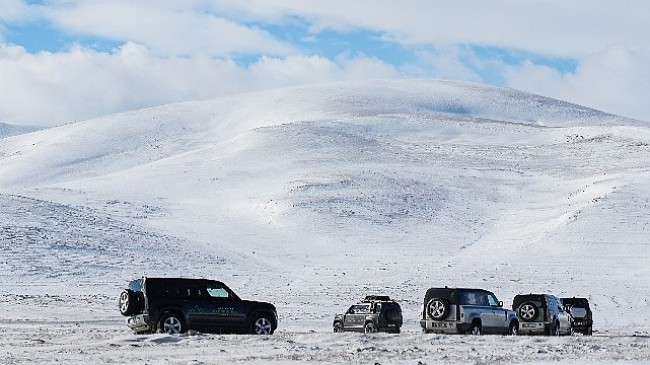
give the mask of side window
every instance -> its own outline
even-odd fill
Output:
[[[210,297],[217,298],[230,298],[230,294],[229,293],[226,289],[221,286],[217,284],[208,284],[207,288],[207,292]]]
[[[487,306],[489,305],[488,296],[485,292],[463,292],[461,296],[461,300],[462,304],[471,305],[476,305]]]
[[[490,306],[498,306],[499,304],[499,303],[496,297],[492,294],[488,294],[487,296],[488,302]]]
[[[349,309],[348,313],[351,314],[357,314],[370,313],[370,305],[365,305],[361,304],[363,305],[354,305]]]
[[[461,304],[468,305],[474,304],[474,297],[473,293],[467,292],[462,292],[460,298],[460,300]]]

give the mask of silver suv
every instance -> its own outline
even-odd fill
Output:
[[[519,333],[524,334],[567,335],[573,334],[573,320],[570,314],[564,310],[561,299],[556,296],[549,294],[526,294],[514,296],[512,307],[516,312],[520,322]]]
[[[334,332],[354,331],[359,332],[371,333],[379,331],[396,333],[400,333],[400,328],[403,322],[402,312],[399,304],[387,296],[371,295],[364,298],[357,304],[351,306],[345,314],[337,314],[334,319],[333,326]]]
[[[517,316],[514,311],[504,308],[502,303],[492,292],[481,289],[453,288],[432,288],[427,290],[421,310],[420,323],[424,333],[457,333],[479,335],[485,333],[517,335],[519,327]]]

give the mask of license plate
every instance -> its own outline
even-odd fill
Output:
[[[438,328],[448,328],[449,326],[449,324],[447,323],[433,323],[432,322],[431,327]]]
[[[537,328],[538,326],[537,324],[527,323],[523,323],[522,326],[522,328]]]

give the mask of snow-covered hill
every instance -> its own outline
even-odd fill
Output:
[[[650,311],[650,214],[650,124],[518,91],[465,83],[414,80],[335,83],[277,90],[153,108],[0,138],[0,290],[7,304],[1,320],[27,316],[22,307],[39,317],[60,312],[47,310],[54,299],[77,293],[89,296],[96,307],[107,309],[100,317],[120,322],[113,299],[127,280],[144,275],[199,276],[222,279],[244,296],[267,299],[278,304],[281,317],[280,330],[329,332],[333,315],[365,293],[387,293],[402,303],[406,318],[405,331],[418,331],[417,315],[425,290],[431,286],[476,286],[494,291],[508,306],[516,293],[541,292],[590,297],[594,307],[595,330],[601,333],[632,334],[650,331],[650,319],[637,314]]]

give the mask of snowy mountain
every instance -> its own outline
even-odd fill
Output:
[[[418,331],[418,309],[428,286],[475,286],[494,291],[508,306],[517,293],[541,292],[589,297],[593,305],[596,331],[618,333],[648,332],[650,319],[632,314],[649,311],[650,241],[650,124],[515,90],[454,82],[410,80],[335,83],[276,90],[162,106],[0,138],[0,257],[0,291],[11,304],[18,295],[30,295],[27,307],[46,316],[53,314],[41,295],[87,294],[110,311],[102,316],[118,321],[114,300],[126,281],[142,275],[200,276],[224,280],[240,294],[275,302],[281,313],[280,330],[329,332],[333,315],[366,293],[386,293],[404,306],[406,331]],[[13,307],[4,318],[24,314]]]

